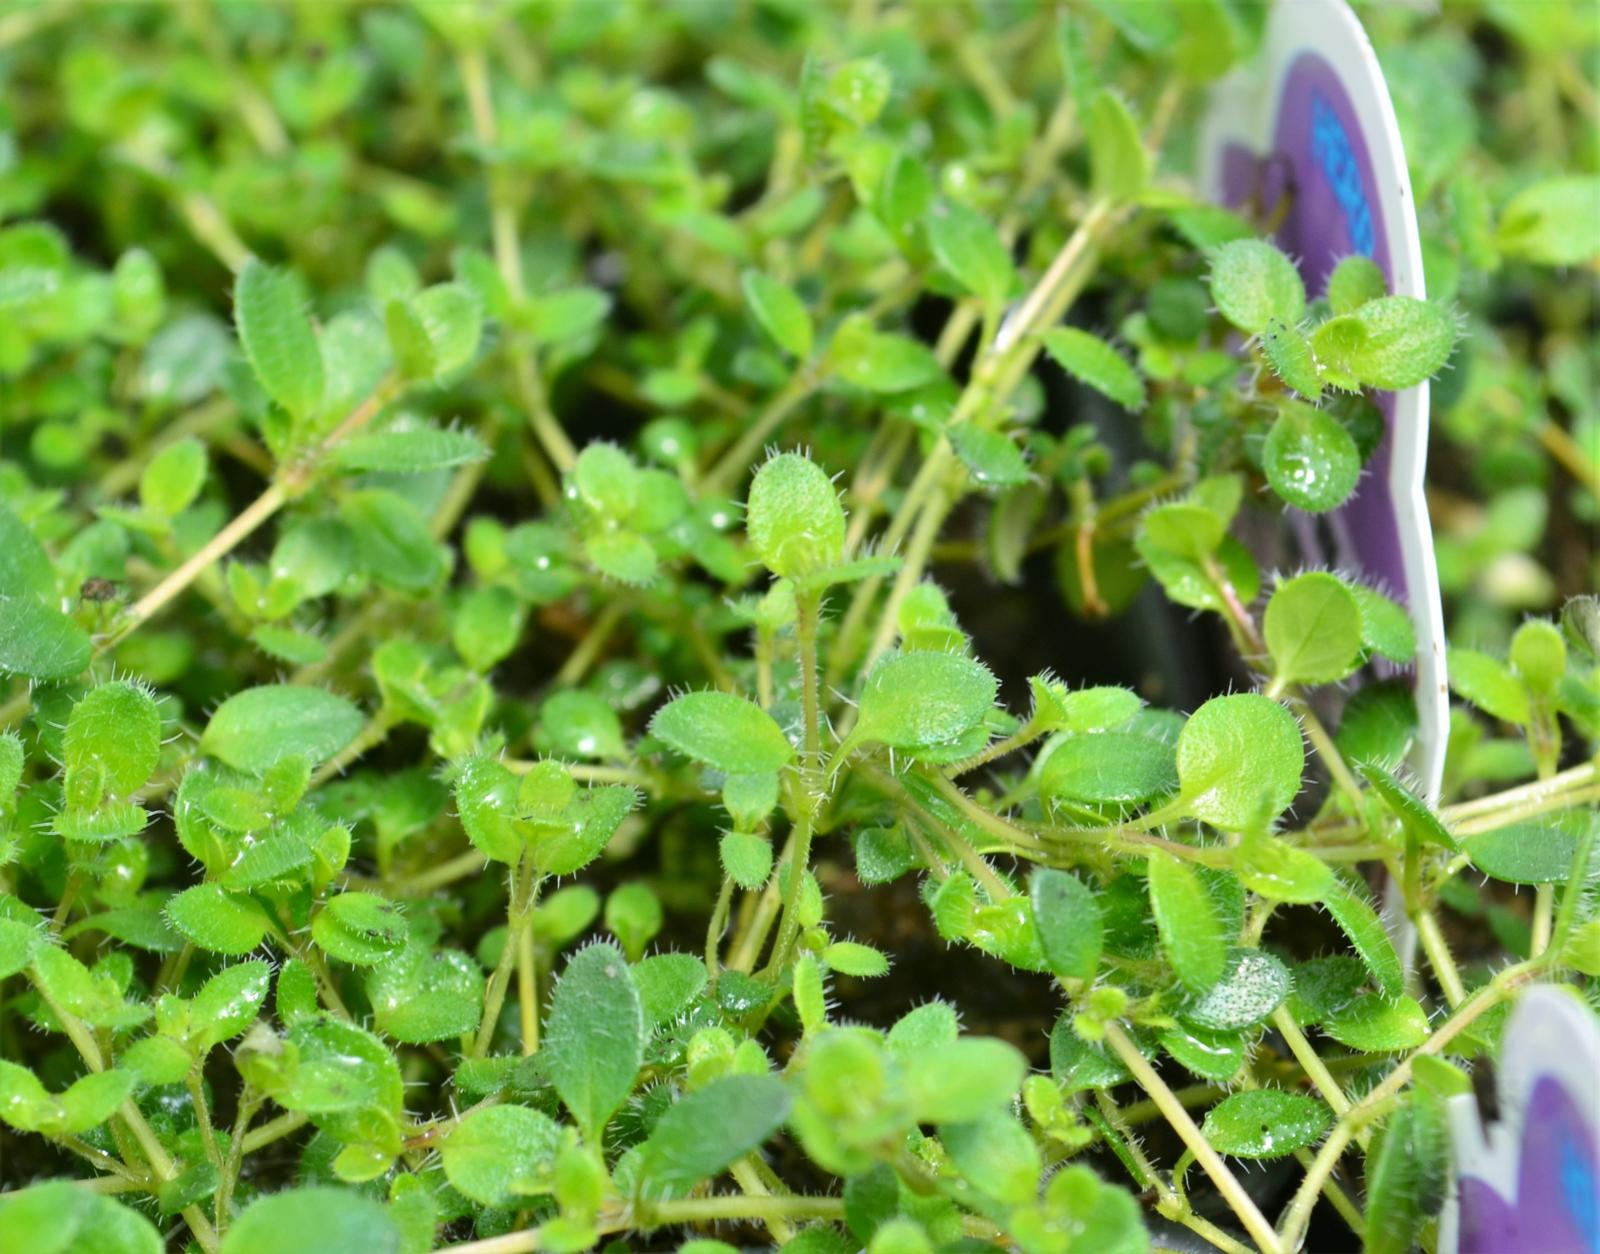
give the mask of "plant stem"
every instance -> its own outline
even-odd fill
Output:
[[[1155,1103],[1213,1182],[1259,1248],[1267,1254],[1277,1254],[1283,1247],[1271,1226],[1221,1158],[1206,1140],[1184,1107],[1145,1059],[1121,1027],[1115,1023],[1107,1025],[1106,1039],[1123,1064]]]
[[[537,954],[535,949],[532,927],[525,922],[517,936],[517,964],[519,1019],[522,1035],[521,1051],[524,1056],[532,1055],[539,1050],[540,1035]],[[534,902],[529,903],[530,922]],[[537,895],[537,881],[532,892]]]
[[[323,456],[335,446],[370,421],[396,393],[398,386],[391,377],[379,385],[304,461],[283,471],[257,498],[219,532],[131,607],[115,631],[95,648],[98,656],[115,647],[161,610],[212,565],[230,553],[290,500],[292,492],[309,480]]]
[[[536,873],[531,861],[525,855],[513,870],[507,913],[507,932],[499,958],[486,988],[483,1016],[469,1057],[484,1057],[492,1042],[520,946],[520,936],[530,922],[537,891]]]
[[[214,1207],[215,1223],[219,1233],[225,1231],[231,1218],[231,1198],[245,1153],[254,1151],[267,1141],[252,1145],[245,1132],[264,1099],[247,1086],[240,1093],[226,1160],[220,1172]],[[309,1118],[301,1115],[299,1127]]]
[[[1412,919],[1431,967],[1449,1006],[1454,1009],[1466,999],[1466,991],[1460,973],[1441,930],[1435,912],[1423,907]]]
[[[1284,1038],[1295,1058],[1336,1115],[1344,1115],[1351,1107],[1351,1102],[1286,1008],[1281,1006],[1272,1014],[1272,1023]]]

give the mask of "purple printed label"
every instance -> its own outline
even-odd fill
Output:
[[[1346,92],[1330,64],[1312,51],[1299,54],[1284,79],[1270,151],[1262,157],[1235,143],[1222,156],[1222,187],[1225,201],[1234,208],[1249,208],[1277,223],[1276,243],[1296,259],[1309,292],[1320,295],[1336,262],[1356,252],[1371,257],[1393,288],[1394,277],[1389,242],[1381,214],[1374,213],[1375,185],[1371,158]],[[1408,605],[1411,600],[1390,484],[1395,405],[1392,393],[1376,393],[1372,400],[1385,419],[1385,433],[1351,499],[1327,519],[1338,552],[1327,556]],[[1310,540],[1311,528],[1304,527],[1301,539]]]

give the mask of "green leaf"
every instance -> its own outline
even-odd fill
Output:
[[[1160,740],[1130,732],[1109,731],[1065,737],[1051,749],[1039,774],[1038,785],[1041,798],[1099,804],[1141,804],[1173,792],[1178,783],[1173,746]]]
[[[1016,274],[1011,255],[991,223],[983,216],[960,202],[940,200],[928,210],[924,219],[929,245],[940,265],[959,281],[968,291],[990,307],[996,306],[1010,295],[1016,284]]]
[[[1409,664],[1415,660],[1416,638],[1411,618],[1404,608],[1382,594],[1364,585],[1348,585],[1355,596],[1361,611],[1363,647],[1369,652],[1401,665]]]
[[[1430,807],[1400,780],[1378,763],[1360,763],[1357,768],[1362,776],[1383,801],[1387,808],[1401,820],[1403,830],[1423,844],[1431,844],[1453,850],[1460,848],[1455,839]]]
[[[779,576],[799,578],[838,563],[842,559],[847,521],[835,487],[825,472],[807,457],[792,453],[773,456],[757,470],[748,493],[747,532],[752,547],[766,568]]]
[[[311,919],[311,935],[317,946],[334,959],[358,966],[371,967],[396,960],[406,945],[407,930],[400,904],[368,892],[344,892],[330,899]]]
[[[1211,987],[1222,975],[1227,961],[1229,940],[1211,897],[1198,875],[1188,864],[1165,852],[1155,851],[1148,856],[1148,878],[1151,907],[1166,955],[1182,983],[1198,991]]]
[[[1350,313],[1365,303],[1385,296],[1388,290],[1384,275],[1375,262],[1363,254],[1353,254],[1342,259],[1334,268],[1327,281],[1326,296],[1329,305],[1335,315]]]
[[[1539,181],[1523,189],[1506,205],[1497,227],[1496,245],[1504,253],[1538,263],[1556,266],[1581,266],[1600,254],[1600,175],[1571,175]]]
[[[1288,326],[1298,325],[1306,304],[1304,285],[1297,268],[1282,251],[1264,240],[1232,240],[1212,252],[1210,280],[1213,299],[1225,318],[1236,327],[1250,334],[1262,334],[1274,320]]]
[[[1181,792],[1191,814],[1223,830],[1242,830],[1272,822],[1287,808],[1299,791],[1305,756],[1299,726],[1286,708],[1262,695],[1245,693],[1216,698],[1205,703],[1186,722],[1178,740],[1177,763]]]
[[[1414,1049],[1425,1041],[1429,1034],[1427,1013],[1417,1001],[1405,995],[1390,997],[1368,994],[1356,998],[1323,1020],[1322,1030],[1338,1042],[1364,1053],[1391,1052]]]
[[[0,978],[14,974],[27,966],[38,948],[45,942],[45,935],[40,928],[14,919],[0,917]]]
[[[412,299],[411,305],[431,344],[433,365],[432,376],[436,379],[453,373],[469,364],[476,355],[482,332],[482,310],[476,297],[468,287],[454,282],[431,286]]]
[[[1163,1049],[1189,1071],[1200,1078],[1224,1083],[1236,1076],[1248,1057],[1244,1036],[1238,1032],[1218,1032],[1190,1025],[1166,1029],[1159,1034],[1159,1041]]]
[[[315,413],[321,405],[325,386],[323,362],[316,337],[295,283],[288,275],[251,258],[240,271],[235,285],[235,320],[241,344],[260,386],[294,418],[303,419]]]
[[[1265,1020],[1289,995],[1294,983],[1288,971],[1273,955],[1257,950],[1235,948],[1229,951],[1222,975],[1201,997],[1182,1010],[1182,1015],[1187,1021],[1216,1031],[1233,1031],[1250,1027]]]
[[[890,968],[889,959],[878,950],[870,946],[853,942],[835,942],[826,946],[818,955],[823,964],[833,971],[858,978],[873,978],[887,974]]]
[[[1345,355],[1340,365],[1365,386],[1396,391],[1414,386],[1440,371],[1448,359],[1459,332],[1452,314],[1434,304],[1409,297],[1387,296],[1365,303],[1347,316],[1366,333],[1357,346]]]
[[[664,914],[660,900],[649,886],[641,881],[634,881],[617,886],[607,897],[604,912],[605,925],[619,941],[631,962],[638,961],[647,945],[660,931],[664,923]]]
[[[69,775],[97,772],[106,793],[123,798],[145,784],[160,761],[161,721],[155,703],[146,691],[131,683],[118,681],[94,687],[72,707],[63,741],[63,763]]]
[[[417,1044],[453,1039],[476,1031],[480,1025],[485,985],[482,969],[466,954],[453,948],[433,953],[413,945],[396,957],[379,962],[366,978],[366,991],[373,1010],[373,1027],[396,1041]]]
[[[1332,1121],[1331,1113],[1322,1102],[1309,1096],[1272,1089],[1257,1089],[1232,1094],[1207,1112],[1200,1132],[1217,1152],[1228,1156],[1252,1159],[1270,1159],[1286,1156],[1315,1144],[1328,1129]]]
[[[1269,600],[1263,622],[1264,637],[1275,668],[1274,685],[1330,683],[1346,678],[1359,666],[1363,645],[1361,612],[1355,596],[1340,579],[1323,571],[1305,573],[1280,583]]]
[[[1307,904],[1322,901],[1333,884],[1331,869],[1316,856],[1262,831],[1246,832],[1237,850],[1235,867],[1241,881],[1247,889],[1269,900]]]
[[[500,762],[489,758],[472,757],[460,769],[455,780],[454,792],[457,809],[463,829],[472,845],[486,857],[502,863],[516,862],[525,845],[516,825],[519,782],[516,776]]]
[[[423,321],[407,301],[399,299],[391,299],[384,305],[384,329],[396,371],[402,380],[417,381],[430,379],[434,376],[436,364],[433,345]]]
[[[553,993],[543,1049],[547,1071],[558,1094],[591,1140],[597,1140],[603,1128],[630,1093],[642,1062],[644,1026],[640,1000],[625,956],[612,945],[596,943],[580,951],[569,962]]]
[[[1263,354],[1269,366],[1278,379],[1308,401],[1314,403],[1321,397],[1323,386],[1318,364],[1309,339],[1301,329],[1274,318],[1269,321],[1261,336]]]
[[[989,1197],[1004,1204],[1019,1205],[1033,1200],[1037,1192],[1043,1164],[1040,1152],[1031,1135],[1019,1120],[1007,1112],[991,1111],[975,1121],[943,1126],[939,1129],[940,1139],[964,1182]]]
[[[419,512],[405,498],[387,490],[374,488],[348,494],[340,501],[340,517],[349,526],[359,564],[378,582],[403,592],[418,593],[427,591],[443,580],[448,570],[440,549]]]
[[[705,988],[709,980],[709,974],[703,961],[691,955],[682,953],[662,953],[645,959],[633,965],[634,978],[647,1024],[653,1027],[659,1027],[687,1009]]]
[[[151,513],[170,518],[180,513],[193,503],[203,484],[208,464],[206,448],[203,442],[193,437],[186,437],[166,446],[152,458],[143,471],[139,483],[140,504]]]
[[[58,611],[44,604],[30,593],[0,596],[0,673],[13,674],[43,681],[67,679],[77,675],[88,667],[91,657],[91,642],[82,628]]]
[[[1530,619],[1519,625],[1512,638],[1508,656],[1513,671],[1523,682],[1530,692],[1547,695],[1556,690],[1567,671],[1567,648],[1560,630],[1551,622],[1539,619]]]
[[[1098,968],[1103,946],[1103,922],[1099,905],[1093,892],[1071,873],[1049,868],[1037,868],[1031,877],[1030,890],[1034,922],[1047,961],[1055,974],[1064,978],[1088,981],[1093,979]]]
[[[626,750],[621,723],[616,713],[601,696],[575,689],[567,689],[551,694],[540,710],[540,732],[550,740],[545,751],[580,760],[589,760],[624,757]]]
[[[1578,823],[1596,821],[1591,814],[1583,814],[1573,823],[1527,821],[1465,837],[1462,843],[1474,867],[1482,873],[1500,881],[1523,884],[1562,883],[1569,878],[1580,837]]]
[[[970,1036],[925,1048],[904,1058],[906,1103],[919,1123],[961,1123],[980,1118],[992,1110],[1003,1108],[1014,1098],[1028,1069],[1026,1060],[1016,1048],[998,1039]]]
[[[489,453],[476,436],[466,431],[441,429],[431,425],[355,435],[333,448],[329,458],[331,464],[344,471],[395,474],[416,474],[456,467],[483,460]]]
[[[1449,1161],[1449,1137],[1441,1105],[1428,1094],[1414,1093],[1407,1096],[1398,1110],[1387,1120],[1369,1152],[1366,1166],[1367,1200],[1363,1254],[1405,1254],[1415,1248],[1421,1228],[1438,1207],[1446,1185]],[[1423,1064],[1436,1061],[1425,1055],[1416,1060]]]
[[[1030,476],[1027,459],[1021,448],[1005,434],[968,423],[962,423],[950,429],[948,435],[952,446],[979,488],[990,490],[1012,487],[1028,482]]]
[[[350,743],[365,725],[361,712],[347,700],[322,689],[278,683],[247,689],[230,697],[213,714],[201,739],[201,750],[238,769],[259,775],[288,756],[300,755],[320,764]]]
[[[829,350],[829,358],[834,370],[841,379],[866,391],[882,394],[902,393],[935,382],[944,377],[944,371],[936,357],[926,345],[902,335],[877,332],[866,319],[847,319],[836,331]]]
[[[958,654],[920,652],[890,654],[881,659],[868,675],[860,695],[858,720],[849,742],[878,743],[903,749],[951,742],[979,724],[994,703],[998,690],[996,678],[979,662]]]
[[[561,1128],[541,1111],[513,1105],[484,1106],[468,1112],[440,1143],[439,1154],[447,1180],[466,1197],[485,1206],[505,1207],[520,1197],[550,1192],[553,1185],[553,1170],[561,1139]]]
[[[1446,662],[1450,686],[1458,695],[1493,717],[1523,727],[1529,723],[1531,714],[1526,690],[1502,661],[1487,654],[1464,648],[1452,648],[1447,651]]]
[[[641,1181],[647,1197],[654,1191],[676,1197],[703,1181],[715,1177],[741,1156],[759,1148],[783,1125],[791,1102],[785,1083],[773,1075],[732,1075],[714,1081],[704,1088],[686,1095],[663,1112],[642,1150]]]
[[[1086,126],[1091,172],[1091,186],[1094,197],[1118,201],[1131,201],[1142,192],[1149,176],[1150,158],[1143,145],[1138,126],[1124,101],[1112,91],[1102,89],[1094,96]]]
[[[746,300],[760,325],[778,346],[802,362],[810,357],[814,343],[814,326],[804,304],[791,288],[760,272],[751,270],[742,275],[742,285]]]
[[[315,1249],[316,1254],[402,1254],[401,1237],[383,1204],[355,1190],[330,1187],[295,1188],[256,1199],[231,1223],[222,1241],[219,1254],[304,1254]]]
[[[1349,940],[1384,992],[1391,996],[1399,996],[1403,988],[1404,978],[1402,966],[1382,923],[1370,905],[1353,890],[1337,882],[1324,903],[1329,913]]]
[[[14,1254],[162,1254],[167,1245],[149,1219],[133,1209],[70,1181],[40,1183],[0,1196],[0,1248]]]
[[[219,884],[207,883],[189,888],[171,897],[164,908],[167,919],[178,932],[202,949],[227,955],[245,954],[259,946],[269,930],[268,918],[262,908],[248,896],[228,893]]]
[[[0,502],[0,596],[52,598],[56,590],[56,575],[47,554],[32,530],[7,506]]]
[[[597,330],[611,313],[613,301],[605,291],[590,287],[577,287],[543,294],[530,298],[518,321],[536,345],[555,345],[579,340]]]
[[[1147,400],[1144,381],[1134,367],[1105,340],[1079,328],[1061,327],[1045,331],[1042,343],[1052,359],[1072,376],[1128,410],[1138,412],[1143,410]]]
[[[187,1039],[201,1056],[216,1046],[241,1034],[256,1020],[271,985],[271,967],[265,961],[253,960],[226,967],[207,981],[190,1001]]]
[[[751,774],[779,771],[794,759],[795,749],[773,718],[754,703],[730,693],[711,691],[684,694],[659,709],[650,722],[650,734],[685,756],[728,774]]]
[[[531,859],[540,874],[557,876],[573,874],[599,856],[624,819],[639,802],[634,790],[624,786],[608,785],[585,788],[578,792],[556,821],[532,836]]]

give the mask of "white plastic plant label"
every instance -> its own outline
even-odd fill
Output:
[[[1343,0],[1294,0],[1273,6],[1259,56],[1217,85],[1199,135],[1200,185],[1206,195],[1258,221],[1275,224],[1275,242],[1298,261],[1309,294],[1320,295],[1336,262],[1356,252],[1370,257],[1385,274],[1392,294],[1425,297],[1418,226],[1401,140],[1387,89],[1373,49],[1354,14]],[[1293,515],[1301,554],[1308,563],[1326,563],[1372,584],[1408,607],[1419,645],[1413,679],[1419,734],[1410,764],[1429,802],[1437,799],[1449,726],[1442,610],[1423,483],[1427,449],[1429,394],[1427,383],[1372,398],[1386,421],[1386,432],[1351,500],[1323,519]]]
[[[1560,988],[1534,987],[1522,996],[1507,1025],[1497,1075],[1499,1121],[1485,1134],[1474,1095],[1464,1094],[1450,1100],[1449,1119],[1456,1180],[1442,1215],[1438,1250],[1463,1254],[1590,1254],[1600,1248],[1600,1031],[1590,1010]]]

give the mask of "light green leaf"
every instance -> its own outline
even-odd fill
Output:
[[[1498,222],[1496,244],[1504,253],[1539,263],[1557,266],[1583,265],[1600,254],[1600,175],[1571,175],[1539,181],[1521,190],[1507,205]]]
[[[877,743],[903,749],[950,742],[979,724],[994,703],[998,690],[996,678],[980,663],[963,655],[926,652],[889,654],[880,660],[868,675],[859,699],[859,717],[849,741]]]
[[[91,645],[88,635],[77,624],[55,609],[42,603],[31,592],[15,595],[0,595],[0,672],[45,681],[71,678],[86,669],[91,658]]]
[[[834,484],[820,467],[803,455],[791,453],[773,456],[757,470],[749,490],[747,509],[747,532],[753,549],[764,565],[775,574],[792,578],[802,577],[837,563],[842,559],[847,521]]]
[[[476,297],[468,287],[455,283],[444,283],[427,288],[412,299],[411,305],[432,346],[433,377],[437,378],[448,375],[468,365],[476,354],[482,331],[482,310]]]
[[[687,953],[662,953],[633,964],[633,974],[646,1022],[650,1027],[658,1027],[685,1011],[709,982],[709,974],[703,961]]]
[[[804,304],[791,288],[757,271],[749,270],[742,277],[742,285],[746,300],[760,325],[778,346],[802,362],[810,357],[814,342],[814,326]]]
[[[164,908],[167,919],[178,932],[202,949],[227,955],[245,954],[259,946],[269,930],[268,918],[262,908],[248,896],[228,893],[219,884],[207,883],[192,887],[171,897]]]
[[[1030,897],[1033,907],[1033,916],[1041,947],[1052,971],[1063,978],[1089,981],[1093,979],[1098,968],[1103,945],[1103,922],[1100,907],[1093,892],[1077,877],[1067,872],[1048,868],[1034,870],[1030,883]]]
[[[1105,340],[1079,328],[1061,327],[1045,331],[1042,343],[1052,359],[1072,376],[1128,410],[1138,413],[1144,409],[1146,402],[1145,384],[1136,369]]]
[[[1342,1044],[1365,1053],[1392,1052],[1414,1049],[1425,1041],[1429,1034],[1427,1013],[1417,1001],[1404,995],[1387,998],[1372,993],[1358,997],[1323,1020],[1322,1030]]]
[[[1211,897],[1199,877],[1188,864],[1165,852],[1155,851],[1148,856],[1148,881],[1151,906],[1162,944],[1174,971],[1186,986],[1201,992],[1219,981],[1227,961],[1229,940]]]
[[[163,1254],[167,1244],[149,1219],[133,1209],[70,1181],[40,1183],[0,1196],[0,1248],[14,1254]]]
[[[17,920],[0,917],[0,979],[13,974],[27,966],[36,950],[45,942],[45,935],[39,928]]]
[[[448,570],[440,548],[418,510],[402,496],[384,489],[373,488],[348,494],[340,501],[340,516],[350,529],[358,562],[376,581],[403,592],[424,593],[443,580]]]
[[[597,1140],[603,1128],[630,1093],[641,1065],[644,1033],[643,1012],[628,963],[621,952],[609,944],[594,944],[578,952],[570,961],[554,989],[542,1053],[553,1086],[591,1140]]]
[[[169,518],[179,514],[193,502],[203,485],[208,463],[205,445],[199,439],[188,437],[174,442],[157,453],[144,468],[139,483],[140,504],[152,513]]]
[[[1309,337],[1298,327],[1275,318],[1270,320],[1261,335],[1263,356],[1278,379],[1308,401],[1314,403],[1322,396],[1323,386],[1318,364]]]
[[[312,940],[330,957],[356,966],[371,967],[398,959],[406,943],[407,931],[400,905],[376,894],[364,892],[346,892],[333,897],[311,919]]]
[[[835,371],[841,379],[867,391],[884,394],[905,392],[944,378],[944,370],[931,350],[920,342],[898,334],[878,332],[864,319],[846,319],[835,333],[828,355]]]
[[[1344,582],[1327,572],[1313,571],[1279,583],[1268,603],[1263,622],[1264,637],[1275,668],[1274,685],[1330,683],[1346,678],[1359,666],[1363,644],[1361,612],[1356,598]]]
[[[320,407],[324,392],[324,367],[317,340],[294,281],[286,274],[251,258],[240,271],[235,288],[235,319],[241,345],[262,388],[294,418],[305,419]]]
[[[260,774],[286,757],[301,754],[317,764],[331,757],[356,737],[365,722],[360,711],[346,699],[321,689],[287,684],[274,684],[247,689],[227,699],[213,714],[201,739],[201,750],[238,769]]]
[[[833,971],[858,978],[873,978],[887,974],[890,968],[889,959],[880,951],[870,946],[853,942],[835,942],[826,946],[818,955],[823,964]]]
[[[1365,303],[1346,317],[1363,329],[1364,337],[1342,357],[1341,366],[1363,385],[1384,390],[1398,390],[1414,386],[1438,372],[1448,360],[1459,331],[1452,314],[1434,304],[1410,297],[1387,296]]]
[[[1415,630],[1409,615],[1403,607],[1384,595],[1362,584],[1351,584],[1351,589],[1361,610],[1363,644],[1367,651],[1402,665],[1415,661],[1416,647]]]
[[[729,774],[750,774],[779,771],[795,758],[795,749],[773,718],[754,703],[730,693],[709,691],[683,694],[658,710],[651,720],[650,733],[681,754]]]
[[[1027,459],[1022,450],[1012,439],[1000,432],[965,423],[950,428],[948,435],[952,446],[980,489],[993,490],[1016,486],[1027,482],[1030,477]]]
[[[1296,326],[1304,312],[1306,301],[1304,285],[1297,269],[1282,251],[1264,240],[1233,240],[1220,246],[1212,253],[1210,281],[1213,300],[1226,319],[1243,332],[1260,335],[1274,319],[1287,326]]]
[[[1531,717],[1527,692],[1503,661],[1484,653],[1464,648],[1452,648],[1447,651],[1446,661],[1450,687],[1461,697],[1495,718],[1521,726],[1527,725]]]
[[[906,1104],[919,1123],[959,1123],[978,1119],[991,1110],[1003,1108],[1014,1098],[1028,1069],[1026,1060],[1016,1048],[998,1039],[971,1036],[928,1047],[904,1057]]]
[[[1273,1089],[1256,1089],[1230,1095],[1208,1111],[1200,1132],[1217,1152],[1228,1156],[1252,1159],[1270,1159],[1286,1156],[1315,1144],[1332,1124],[1332,1114],[1322,1102],[1310,1096]]]
[[[415,1044],[453,1039],[477,1031],[481,1019],[485,985],[483,971],[466,953],[450,948],[434,954],[415,945],[373,967],[366,980],[366,991],[373,1010],[373,1027],[396,1041]]]
[[[257,1198],[232,1222],[222,1241],[219,1254],[349,1254],[403,1254],[400,1235],[385,1207],[373,1198],[349,1188],[315,1187],[291,1189]]]
[[[1361,254],[1353,254],[1342,259],[1334,268],[1327,281],[1326,296],[1329,305],[1334,314],[1345,314],[1372,300],[1385,296],[1388,290],[1384,275],[1374,261]]]
[[[331,464],[345,471],[396,474],[417,474],[469,464],[484,459],[489,452],[474,434],[459,430],[447,430],[425,425],[417,427],[356,435],[342,442],[332,450],[329,459]]]
[[[1505,882],[1524,884],[1564,883],[1569,877],[1580,836],[1580,823],[1600,821],[1586,813],[1578,816],[1575,822],[1533,821],[1517,823],[1466,837],[1462,844],[1476,869],[1492,878]]]
[[[553,1186],[553,1169],[561,1138],[561,1127],[540,1111],[513,1105],[494,1105],[469,1111],[442,1141],[438,1150],[447,1180],[465,1196],[485,1206],[505,1207],[520,1197],[549,1192]]]
[[[1422,844],[1432,844],[1452,850],[1459,849],[1458,843],[1431,808],[1409,788],[1381,765],[1376,763],[1360,763],[1357,768],[1362,776],[1384,802],[1388,809],[1400,819],[1404,830]]]
[[[1193,815],[1223,830],[1242,830],[1272,822],[1288,807],[1300,789],[1305,756],[1299,726],[1286,708],[1262,695],[1245,693],[1210,699],[1186,721],[1178,743],[1177,764],[1181,793]]]
[[[1384,992],[1391,996],[1398,996],[1403,989],[1404,977],[1400,961],[1382,923],[1370,905],[1354,891],[1341,883],[1336,883],[1324,903],[1329,913],[1349,940]]]
[[[703,1181],[718,1175],[738,1158],[760,1147],[781,1127],[789,1111],[790,1097],[785,1084],[775,1076],[732,1075],[718,1080],[680,1099],[662,1114],[642,1150],[641,1176],[647,1195],[653,1190],[677,1195]]]
[[[1141,804],[1173,792],[1178,783],[1173,746],[1160,740],[1131,732],[1109,731],[1065,737],[1051,749],[1039,774],[1039,791],[1042,798],[1099,804]]]
[[[1016,275],[1011,255],[991,223],[983,216],[960,202],[939,201],[928,210],[924,219],[929,244],[938,262],[970,292],[992,308],[1007,298],[1016,284]]]
[[[255,1021],[271,986],[271,967],[265,961],[253,960],[226,967],[208,980],[190,1001],[188,1040],[202,1056],[214,1047],[241,1034]]]
[[[1086,127],[1090,159],[1092,193],[1097,197],[1117,201],[1131,201],[1142,192],[1149,175],[1150,158],[1143,145],[1138,126],[1124,101],[1115,93],[1102,89],[1093,99]]]
[[[63,741],[63,762],[69,776],[95,771],[103,782],[104,790],[116,797],[125,797],[145,784],[159,762],[162,724],[155,703],[146,691],[130,682],[118,681],[94,687],[72,707]]]

